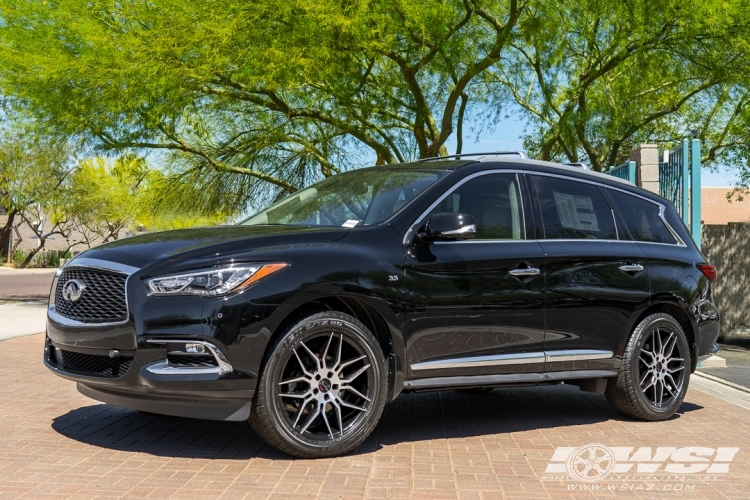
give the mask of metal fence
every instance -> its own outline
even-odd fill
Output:
[[[659,163],[659,194],[673,203],[688,228],[695,242],[700,248],[701,242],[701,189],[700,166],[700,142],[697,138],[690,140],[686,139],[674,149],[663,152],[663,161]]]
[[[636,185],[636,162],[632,161],[627,161],[615,167],[610,167],[607,173],[611,175],[628,181]]]

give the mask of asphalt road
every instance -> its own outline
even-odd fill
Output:
[[[750,337],[746,336],[728,337],[725,342],[719,345],[720,349],[717,355],[725,359],[727,366],[720,368],[700,368],[702,372],[721,378],[730,382],[750,388]]]
[[[51,283],[56,269],[41,269],[30,271],[3,271],[0,275],[0,301],[15,301],[46,300],[49,295]]]

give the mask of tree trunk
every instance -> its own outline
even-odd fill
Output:
[[[26,258],[20,266],[22,268],[26,268],[31,262],[34,256],[40,251],[44,248],[46,241],[46,237],[39,236],[39,245],[30,251]]]
[[[8,253],[7,258],[7,263],[10,264],[12,263],[12,256],[13,256],[23,240],[21,235],[19,229],[20,224],[14,226],[13,229],[16,235],[16,239],[13,244]]]
[[[10,244],[13,225],[17,211],[14,210],[8,213],[8,217],[5,225],[0,230],[0,258],[8,258],[13,256],[9,254],[10,250]]]

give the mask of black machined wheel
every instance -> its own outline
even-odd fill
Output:
[[[673,415],[682,403],[687,390],[689,380],[690,354],[685,334],[680,325],[672,316],[664,313],[656,313],[647,317],[636,327],[627,344],[620,371],[620,375],[609,382],[605,393],[609,402],[615,410],[627,416],[647,420],[663,420]]]
[[[640,389],[649,402],[657,409],[670,405],[675,399],[679,399],[685,379],[685,359],[677,341],[678,333],[666,326],[655,326],[646,336],[645,341],[641,348],[638,366],[639,381]]]
[[[377,341],[369,330],[354,318],[337,312],[325,312],[308,317],[290,329],[274,348],[259,382],[255,403],[250,421],[256,431],[270,444],[288,453],[303,457],[321,457],[342,454],[356,447],[371,433],[378,421],[385,402],[386,375],[384,357]]]

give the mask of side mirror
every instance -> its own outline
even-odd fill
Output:
[[[473,216],[461,213],[438,213],[429,218],[424,231],[417,235],[423,241],[427,242],[437,240],[448,241],[473,239],[476,235],[476,224]]]

